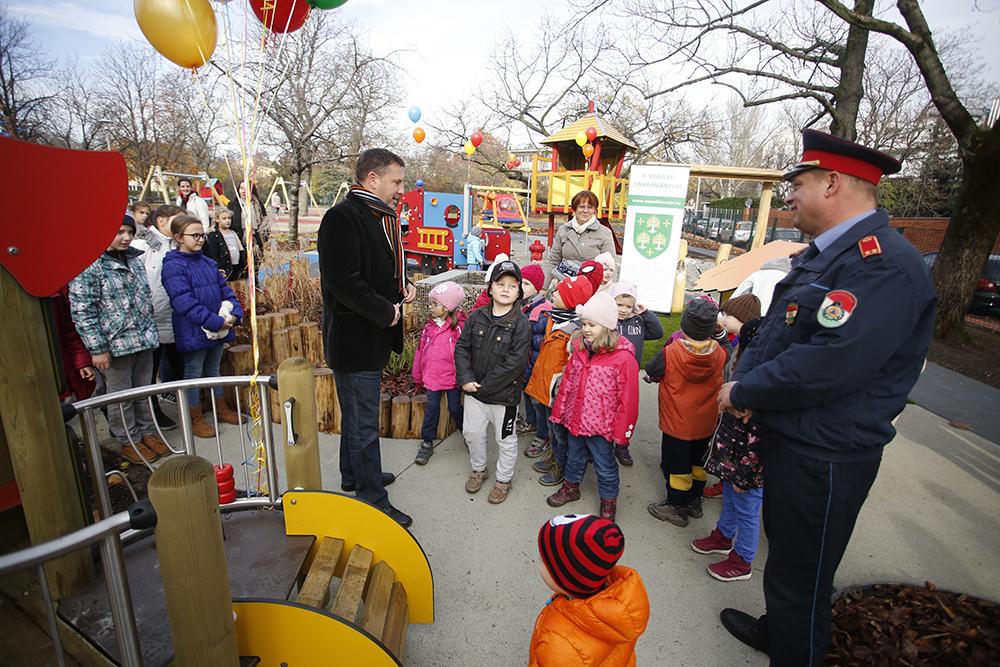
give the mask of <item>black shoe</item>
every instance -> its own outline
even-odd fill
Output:
[[[698,497],[690,502],[686,507],[688,516],[695,518],[702,518],[703,514],[703,502],[701,497]]]
[[[632,466],[634,462],[630,454],[628,446],[615,445],[614,450],[614,454],[620,465],[628,467]]]
[[[166,431],[176,429],[177,425],[176,422],[163,413],[157,404],[154,399],[154,416],[157,424],[161,430]]]
[[[758,619],[744,612],[730,608],[725,608],[720,613],[720,620],[727,631],[738,640],[751,647],[766,654],[768,653],[768,646],[765,638],[761,637],[758,627]]]
[[[383,471],[382,476],[383,487],[388,486],[394,482],[396,478],[394,474]],[[342,481],[341,487],[344,492],[356,492],[356,483],[343,483]]]
[[[434,452],[434,447],[432,442],[423,442],[416,455],[414,462],[419,465],[425,465]]]
[[[413,518],[391,505],[387,506],[381,510],[398,523],[405,528],[409,528],[413,522]]]

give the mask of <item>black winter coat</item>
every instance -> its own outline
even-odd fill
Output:
[[[326,212],[320,226],[317,245],[324,310],[323,333],[328,366],[332,369],[345,372],[382,371],[392,351],[401,353],[403,348],[403,330],[401,321],[390,327],[395,315],[394,305],[403,300],[395,274],[394,257],[381,224],[366,205],[350,196]]]
[[[455,359],[457,383],[460,387],[469,382],[478,382],[481,386],[478,392],[470,394],[483,403],[514,406],[519,403],[524,386],[524,370],[528,362],[531,346],[531,330],[527,318],[516,306],[506,315],[496,320],[491,317],[492,303],[471,312],[456,344]]]
[[[236,265],[232,263],[229,248],[220,230],[213,230],[208,235],[202,251],[205,255],[215,261],[219,269],[225,272],[227,281],[232,281],[246,277],[247,256],[245,248],[240,250],[240,256]],[[241,246],[243,241],[241,236]]]

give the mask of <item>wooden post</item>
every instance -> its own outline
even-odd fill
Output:
[[[27,294],[4,268],[0,268],[0,301],[3,305],[4,324],[0,328],[0,409],[3,415],[2,424],[31,542],[40,544],[85,527],[85,513],[59,404],[54,360],[47,342],[45,303]],[[58,598],[80,590],[93,578],[94,570],[89,550],[82,549],[50,562],[46,567],[51,592]]]
[[[678,261],[673,290],[671,310],[672,313],[680,313],[683,309],[687,278],[686,258],[688,245],[686,240],[682,239],[679,246]]]
[[[731,251],[732,249],[732,245],[728,243],[724,243],[719,245],[716,256],[715,262],[716,266],[717,266],[726,261],[730,258]]]
[[[178,665],[239,665],[239,660],[218,500],[218,490],[212,465],[201,457],[177,454],[160,465],[149,480],[148,494],[158,516],[155,534],[157,555],[170,624],[175,660]]]
[[[283,361],[278,370],[278,392],[284,418],[284,402],[294,399],[292,410],[292,426],[296,435],[294,445],[289,445],[288,425],[284,426],[279,441],[284,451],[286,475],[289,489],[322,490],[317,422],[316,384],[312,366],[304,357],[293,357]]]
[[[281,311],[278,311],[271,313],[272,319],[273,317],[272,331],[283,328],[287,327],[287,319],[285,313]]]
[[[273,349],[272,336],[274,320],[273,312],[268,314],[259,315],[257,319],[257,338],[260,355],[259,356],[260,364],[264,365],[273,363]]]
[[[339,433],[339,407],[335,383],[332,370],[328,368],[314,368],[313,373],[316,384],[315,396],[317,417],[319,430],[325,433]]]
[[[286,328],[272,330],[273,356],[273,361],[276,365],[280,365],[283,361],[291,356],[291,345],[289,335],[289,330]]]
[[[289,349],[289,357],[305,357],[304,351],[303,340],[300,327],[297,325],[291,325],[285,328],[288,333]]]
[[[302,322],[300,328],[303,345],[303,353],[316,367],[325,366],[325,360],[321,332],[318,323],[312,322]]]
[[[399,395],[392,398],[391,431],[391,437],[401,439],[408,438],[410,416],[411,412],[410,405],[411,400],[409,396],[405,395]]]
[[[392,429],[391,411],[392,403],[391,404],[392,397],[386,393],[380,394],[379,417],[380,415],[379,432],[380,437],[391,437]]]
[[[772,193],[773,183],[762,183],[762,189],[759,201],[757,217],[755,224],[752,245],[749,250],[755,249],[764,245],[768,223]]]
[[[419,438],[421,432],[428,399],[427,394],[421,394],[412,397],[411,404],[410,427],[407,434],[407,438]]]
[[[281,313],[285,316],[285,326],[287,327],[296,326],[300,324],[302,320],[301,315],[299,310],[295,308],[286,308],[279,311]]]

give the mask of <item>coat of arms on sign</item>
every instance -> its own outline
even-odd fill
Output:
[[[648,259],[652,259],[662,254],[669,246],[673,221],[673,215],[658,213],[642,213],[636,215],[634,227],[634,245],[641,255]]]

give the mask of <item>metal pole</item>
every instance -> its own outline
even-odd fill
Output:
[[[126,667],[142,667],[142,657],[131,599],[129,586],[120,539],[117,534],[109,534],[101,541],[100,550],[113,620],[122,663]]]
[[[54,649],[56,653],[58,663],[60,667],[65,667],[65,660],[58,625],[45,571],[44,562],[37,565],[37,573],[46,610],[46,614]]]
[[[266,458],[266,473],[268,488],[268,497],[271,503],[275,502],[278,496],[277,491],[277,476],[273,435],[271,428],[271,419],[269,397],[267,393],[270,389],[267,383],[259,383],[258,388],[260,395],[262,429]]]
[[[178,415],[185,452],[190,455],[196,455],[191,420],[190,407],[188,402],[187,391],[182,389],[178,389],[176,395],[177,395]]]
[[[92,409],[83,410],[82,418],[87,444],[88,467],[90,468],[92,483],[95,490],[100,518],[105,519],[113,515],[112,506],[103,463],[94,415]]]

